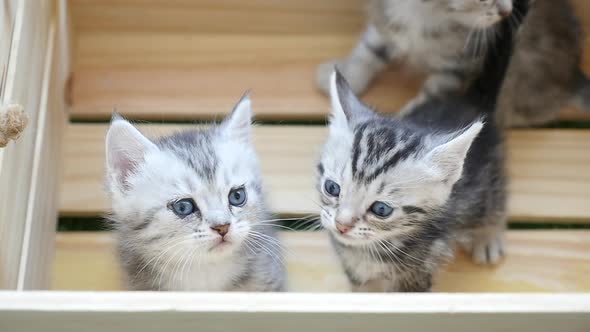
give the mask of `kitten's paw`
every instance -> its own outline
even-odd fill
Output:
[[[502,236],[498,236],[490,239],[487,241],[478,241],[474,243],[471,249],[472,258],[475,263],[484,265],[491,264],[495,264],[499,263],[504,256],[505,250],[504,244],[504,240]]]
[[[330,79],[333,71],[336,67],[342,74],[342,68],[343,60],[332,60],[321,64],[317,67],[316,78],[316,82],[318,87],[324,94],[329,95],[330,85]]]
[[[346,60],[340,59],[336,59],[320,64],[317,69],[316,76],[316,82],[319,89],[327,95],[329,94],[330,86],[330,76],[336,67],[348,82],[354,93],[359,94],[363,93],[366,89],[371,78],[365,73],[364,73],[362,68],[355,68],[355,66],[351,66]]]

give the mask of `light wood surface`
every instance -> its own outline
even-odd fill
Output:
[[[590,220],[590,175],[587,168],[590,163],[590,131],[576,130],[513,130],[509,138],[510,210],[511,220],[543,222],[547,221],[586,222]],[[272,208],[278,213],[304,215],[317,213],[315,185],[315,166],[326,131],[323,126],[257,126],[255,130],[255,141],[260,158]],[[61,214],[69,216],[85,216],[102,214],[110,205],[103,192],[104,152],[104,136],[108,126],[101,124],[71,124],[67,130],[64,160],[64,176],[61,189]],[[191,127],[187,125],[141,125],[141,129],[149,136],[156,136]]]
[[[131,118],[161,120],[204,118],[208,119],[229,112],[234,101],[248,88],[253,91],[258,114],[260,119],[323,119],[328,109],[328,101],[315,89],[315,67],[323,61],[347,54],[355,44],[364,23],[364,0],[247,1],[231,0],[168,1],[156,0],[139,2],[135,0],[72,0],[71,4],[75,32],[75,63],[72,90],[72,118],[77,119],[107,119],[114,108]],[[396,111],[416,94],[420,80],[392,69],[377,80],[365,99],[384,111]],[[590,5],[584,0],[575,0],[578,10],[587,31],[590,24]],[[564,111],[562,119],[590,119],[590,115],[569,109]],[[590,54],[586,53],[585,67],[590,73]]]
[[[590,292],[590,254],[590,231],[509,231],[508,236],[508,257],[496,267],[487,267],[475,265],[463,254],[459,253],[456,261],[448,266],[436,279],[435,291],[440,292]],[[56,254],[53,275],[52,290],[93,290],[102,291],[123,289],[122,274],[117,261],[112,235],[107,232],[91,233],[59,233],[56,240]],[[344,292],[349,290],[348,283],[330,246],[327,236],[322,232],[282,232],[281,237],[290,252],[287,256],[289,287],[290,291],[305,292]]]

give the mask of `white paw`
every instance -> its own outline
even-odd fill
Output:
[[[504,246],[504,242],[503,237],[499,236],[485,241],[477,241],[472,245],[471,252],[473,261],[478,264],[496,264],[503,258],[505,251]]]
[[[330,79],[333,71],[336,67],[344,75],[342,68],[343,60],[335,59],[337,60],[332,60],[321,64],[317,67],[316,78],[316,82],[318,87],[321,91],[327,95],[329,95],[330,85]]]
[[[317,69],[316,76],[317,84],[320,90],[326,94],[329,94],[330,84],[330,78],[334,68],[337,68],[347,81],[355,94],[361,94],[366,90],[371,79],[371,77],[363,66],[354,63],[350,63],[345,60],[340,59],[336,59],[320,64]]]

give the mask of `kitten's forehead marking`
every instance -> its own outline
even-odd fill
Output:
[[[211,131],[206,131],[190,130],[177,133],[168,137],[164,137],[156,143],[161,148],[169,151],[195,171],[199,177],[210,182],[214,181],[217,168],[219,163],[219,159],[213,146],[212,142]]]
[[[359,182],[370,183],[375,180],[378,176],[388,171],[397,165],[401,161],[406,159],[416,152],[417,152],[420,146],[420,138],[416,135],[401,137],[404,135],[401,129],[397,130],[393,128],[390,124],[382,125],[378,124],[373,121],[368,121],[356,127],[352,149],[352,158],[351,162],[353,179]]]

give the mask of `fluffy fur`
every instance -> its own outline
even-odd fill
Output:
[[[318,167],[319,174],[318,185],[322,204],[321,223],[330,233],[335,250],[355,291],[427,291],[431,288],[433,276],[441,264],[451,258],[453,243],[459,240],[478,263],[496,263],[503,255],[503,231],[506,219],[506,178],[503,167],[504,153],[502,138],[494,121],[481,122],[483,117],[492,117],[496,106],[496,101],[512,49],[512,31],[507,24],[503,24],[504,35],[496,41],[502,50],[497,54],[488,55],[484,62],[484,75],[475,81],[465,97],[449,97],[426,101],[405,117],[391,118],[378,114],[359,101],[342,76],[335,74],[331,82],[332,114],[329,133]],[[390,215],[380,215],[373,209],[384,204],[392,210]],[[519,4],[519,8],[525,13],[527,6]],[[333,182],[339,187],[335,192]]]
[[[119,117],[114,117],[106,137],[107,185],[112,202],[112,220],[118,237],[120,260],[127,273],[130,287],[135,290],[218,291],[281,291],[286,286],[280,244],[269,222],[257,158],[251,140],[251,120],[250,99],[246,96],[238,104],[230,116],[221,124],[208,129],[184,131],[152,141],[145,137],[131,124]],[[195,211],[186,216],[175,213],[175,205],[182,200],[193,200],[196,206]],[[229,194],[236,188],[243,188],[247,199],[242,207],[229,204]],[[215,229],[226,229],[225,236]]]
[[[370,0],[369,5],[369,24],[358,44],[347,58],[326,62],[318,68],[317,78],[319,87],[327,93],[329,89],[329,76],[335,64],[349,81],[356,94],[365,91],[374,77],[392,62],[403,62],[413,69],[426,72],[428,76],[418,97],[407,104],[401,112],[406,114],[428,99],[464,91],[470,85],[470,81],[481,73],[483,58],[488,48],[495,48],[493,41],[497,30],[495,25],[503,16],[512,13],[513,0]],[[580,69],[583,40],[579,24],[568,1],[536,0],[519,36],[514,59],[507,76],[506,87],[500,97],[501,111],[497,113],[502,124],[508,126],[523,126],[543,123],[551,120],[562,107],[572,104],[590,111],[589,82]],[[516,11],[513,17],[518,17],[522,14]]]

